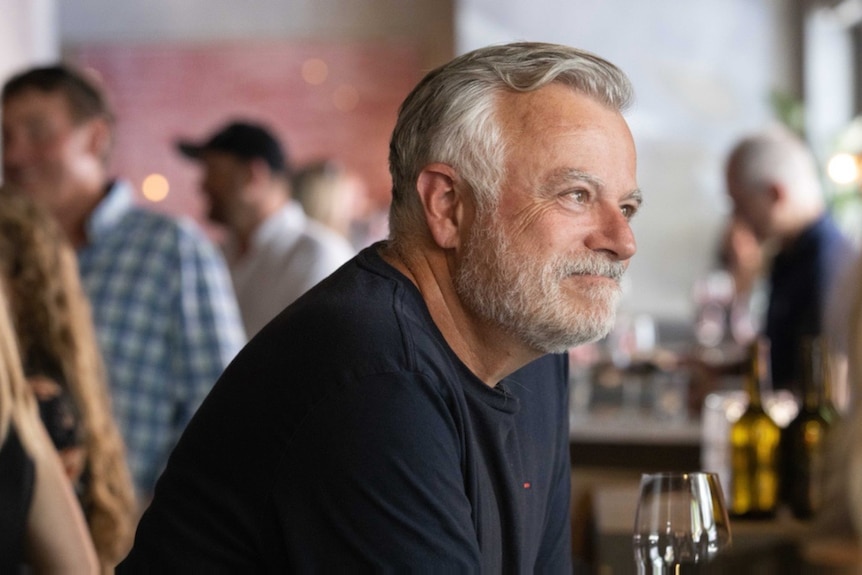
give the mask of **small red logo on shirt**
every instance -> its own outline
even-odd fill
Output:
[[[529,482],[524,482],[523,484],[523,488],[526,489],[530,489],[531,487],[531,483]]]

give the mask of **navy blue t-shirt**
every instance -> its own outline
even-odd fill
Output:
[[[380,258],[372,245],[285,310],[248,344],[224,373],[187,428],[156,487],[153,502],[142,518],[132,551],[117,573],[168,572],[349,572],[386,569],[438,572],[526,573],[571,573],[569,506],[570,486],[567,415],[567,362],[565,356],[545,356],[490,388],[473,375],[446,344],[414,284]]]
[[[770,275],[770,294],[765,329],[765,333],[771,343],[771,367],[773,388],[797,390],[801,377],[802,365],[800,361],[803,340],[821,334],[824,327],[824,313],[828,298],[844,270],[855,258],[852,245],[843,235],[830,217],[824,216],[806,230],[788,247],[783,250],[774,258]]]

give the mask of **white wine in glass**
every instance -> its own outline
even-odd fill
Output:
[[[731,533],[727,511],[717,473],[692,472],[688,473],[665,473],[643,474],[641,478],[639,498],[635,521],[633,542],[635,560],[639,575],[676,575],[695,570],[698,564],[706,563],[731,544]]]

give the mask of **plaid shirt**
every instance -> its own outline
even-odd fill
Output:
[[[127,447],[129,463],[137,489],[144,497],[151,493],[156,480],[181,432],[220,374],[246,340],[228,273],[218,250],[191,221],[173,219],[134,206],[132,189],[127,183],[115,183],[88,221],[88,244],[78,253],[81,276],[92,305],[95,324],[108,372],[114,412]]]

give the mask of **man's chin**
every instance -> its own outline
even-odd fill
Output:
[[[537,337],[532,346],[542,353],[563,353],[574,347],[598,341],[607,336],[613,329],[615,313],[611,317],[600,321],[595,318],[588,322],[578,321],[571,329],[559,330],[554,333],[547,332],[541,337]]]

